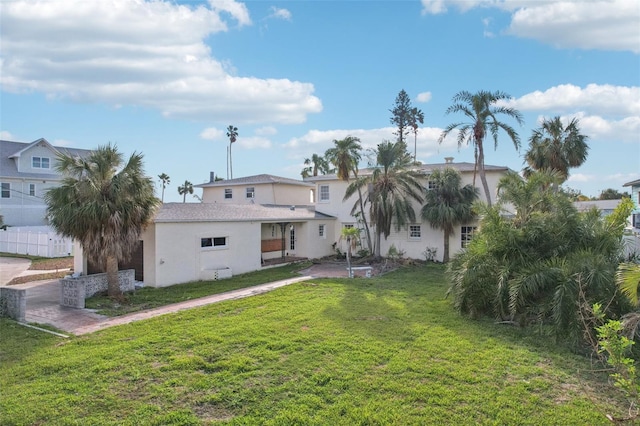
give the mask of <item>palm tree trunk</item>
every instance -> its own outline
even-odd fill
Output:
[[[359,202],[360,210],[362,219],[365,229],[367,241],[368,248],[370,253],[373,253],[373,250],[371,237],[369,228],[367,220],[365,216],[363,200],[362,199],[362,192],[360,188],[358,186]],[[357,174],[356,177],[357,179]]]
[[[348,268],[349,278],[353,278],[351,264],[351,238],[347,238],[347,246],[348,244],[347,251],[347,256],[346,254],[347,264]]]
[[[376,230],[376,237],[375,254],[375,258],[379,259],[380,257],[381,259],[381,249],[380,245],[381,241],[381,230],[377,229]]]
[[[477,143],[478,151],[478,169],[483,188],[487,201],[489,208],[492,204],[491,199],[491,195],[486,178],[484,164],[484,155],[482,143]]]
[[[448,263],[450,259],[449,253],[450,247],[450,233],[448,229],[444,229],[444,248],[443,259],[443,263]]]
[[[230,141],[229,152],[229,164],[230,174],[230,178],[233,179],[232,161],[232,144]]]
[[[108,289],[107,293],[110,298],[120,299],[122,296],[122,292],[120,288],[118,274],[118,262],[116,256],[111,255],[106,258],[106,273]]]

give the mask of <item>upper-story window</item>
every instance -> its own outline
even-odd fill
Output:
[[[10,184],[11,183],[1,183],[0,186],[0,198],[10,198],[11,191]]]
[[[224,190],[224,198],[227,199],[232,199],[232,189],[228,188]]]
[[[247,187],[246,190],[246,198],[255,198],[255,188],[253,187]]]
[[[32,168],[45,169],[49,169],[50,167],[50,158],[46,157],[32,157]]]
[[[328,202],[330,199],[329,189],[329,185],[320,185],[319,188],[319,201],[322,202]]]

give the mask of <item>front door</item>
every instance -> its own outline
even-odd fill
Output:
[[[290,257],[295,255],[296,245],[296,232],[295,225],[291,225],[290,227],[289,244],[289,253]]]

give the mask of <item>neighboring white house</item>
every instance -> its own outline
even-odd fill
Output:
[[[76,149],[52,146],[49,142],[42,138],[30,143],[14,142],[0,139],[0,212],[6,225],[13,226],[41,226],[47,224],[46,215],[46,205],[43,200],[43,196],[48,189],[57,186],[61,181],[61,177],[55,170],[57,156],[61,153],[82,156],[90,154],[89,150]]]
[[[432,228],[430,224],[420,218],[421,205],[414,203],[414,209],[416,213],[416,222],[398,231],[393,227],[387,240],[382,238],[380,252],[384,257],[392,245],[407,257],[424,260],[427,250],[436,250],[435,260],[443,261],[444,241],[443,231]],[[357,223],[357,219],[350,213],[358,198],[357,194],[344,201],[344,194],[349,183],[338,179],[336,174],[307,177],[305,182],[313,182],[316,186],[316,210],[336,217],[339,223],[332,237],[334,241],[338,241],[341,233],[341,228],[355,226],[363,229],[363,225]],[[474,164],[465,162],[454,163],[452,158],[448,157],[445,163],[417,165],[417,170],[424,174],[423,186],[427,189],[430,187],[429,176],[434,170],[450,167],[460,172],[462,179],[462,185],[472,184],[474,177]],[[450,238],[450,255],[452,256],[466,246],[478,224],[475,220],[469,223],[461,224]],[[492,202],[496,202],[498,181],[510,170],[506,167],[485,165],[486,176],[491,195]],[[479,200],[486,202],[479,176],[476,175],[475,185],[480,191]],[[372,169],[363,169],[359,171],[359,177],[372,174]],[[362,246],[366,248],[366,243],[362,240]],[[372,229],[372,240],[374,238]],[[360,234],[364,238],[364,233]]]
[[[613,212],[622,200],[620,199],[616,199],[612,200],[599,200],[577,201],[573,203],[576,208],[579,212],[585,212],[590,210],[594,208],[598,210],[602,216],[606,216],[612,214]]]
[[[635,229],[640,230],[640,179],[638,179],[624,184],[623,187],[631,187],[631,200],[635,203],[635,208],[632,213],[631,224]]]

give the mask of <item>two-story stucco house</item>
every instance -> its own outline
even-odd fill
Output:
[[[403,229],[397,231],[392,227],[391,234],[386,240],[382,238],[380,252],[384,257],[392,245],[399,251],[403,252],[406,257],[417,259],[424,259],[428,250],[436,253],[435,260],[443,261],[444,238],[442,230],[432,228],[429,223],[420,219],[421,206],[414,202],[414,209],[416,213],[416,222]],[[339,222],[335,228],[335,233],[332,237],[336,242],[339,238],[342,227],[362,227],[351,213],[353,207],[357,200],[357,194],[345,201],[343,200],[346,189],[349,183],[338,179],[335,174],[305,178],[306,182],[314,183],[316,187],[316,210],[335,217]],[[424,174],[423,185],[426,191],[430,187],[429,176],[434,170],[449,167],[456,169],[462,175],[462,185],[473,184],[474,164],[464,162],[454,163],[452,158],[448,157],[445,163],[431,164],[425,164],[417,166],[417,170]],[[477,226],[476,221],[460,225],[450,240],[450,255],[452,256],[466,246]],[[492,202],[496,201],[497,193],[496,189],[499,179],[510,169],[503,167],[485,165],[486,175],[489,187],[492,191],[491,196]],[[480,182],[480,178],[476,175],[476,187],[480,189],[479,201],[486,201]],[[372,169],[363,169],[359,171],[359,176],[365,176],[372,173]]]
[[[61,177],[55,170],[58,155],[62,153],[77,156],[85,156],[89,154],[89,150],[55,147],[42,138],[30,143],[26,143],[0,140],[0,213],[3,217],[4,223],[10,226],[41,226],[47,224],[46,215],[46,205],[43,200],[43,196],[48,189],[56,186],[61,182]]]

